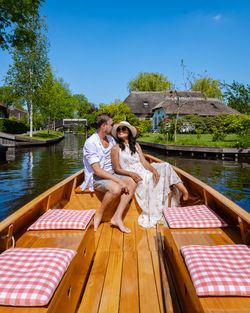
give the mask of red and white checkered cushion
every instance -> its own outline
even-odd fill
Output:
[[[51,209],[45,213],[34,223],[27,230],[34,230],[57,229],[80,229],[84,230],[90,221],[96,210],[75,210],[55,209]]]
[[[225,222],[216,214],[209,208],[205,205],[196,205],[192,206],[180,207],[164,208],[163,213],[168,224],[170,228],[209,228],[222,227],[227,226],[226,222]]]
[[[72,260],[76,253],[76,252],[72,250],[53,248],[14,248],[7,250],[0,255],[0,305],[25,306],[42,306],[47,305]]]
[[[187,266],[198,296],[250,296],[250,248],[245,245],[232,245],[210,246],[204,246],[192,245],[180,248]]]

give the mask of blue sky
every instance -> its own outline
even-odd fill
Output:
[[[184,89],[182,70],[180,64],[182,59],[189,70],[197,74],[202,74],[206,70],[211,77],[230,83],[235,80],[249,85],[250,67],[250,1],[213,0],[189,1],[130,1],[92,1],[47,0],[42,7],[42,14],[48,15],[48,36],[50,43],[49,59],[56,75],[63,78],[69,85],[72,92],[85,94],[88,99],[95,104],[112,102],[117,98],[124,99],[128,94],[127,83],[141,71],[146,72],[159,72],[167,76],[171,82],[175,84],[178,89]],[[7,52],[0,51],[0,80],[2,80],[8,69],[11,59]]]

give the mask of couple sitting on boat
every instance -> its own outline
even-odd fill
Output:
[[[134,194],[142,212],[138,219],[138,224],[144,227],[155,227],[157,222],[162,220],[162,208],[168,204],[168,194],[172,185],[176,186],[172,201],[173,205],[178,205],[181,192],[184,201],[188,199],[188,192],[180,179],[171,166],[167,163],[156,163],[150,164],[146,160],[138,143],[136,143],[137,131],[135,127],[124,121],[114,125],[111,115],[103,113],[98,115],[95,121],[97,132],[87,139],[84,145],[83,152],[83,158],[85,170],[85,179],[81,187],[82,190],[89,189],[90,191],[97,190],[105,193],[101,206],[94,218],[94,228],[96,232],[101,220],[104,212],[113,200],[120,197],[118,206],[111,220],[111,224],[118,227],[122,232],[129,233],[130,231],[124,224],[122,220],[122,216],[125,209]]]

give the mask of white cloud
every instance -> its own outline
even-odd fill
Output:
[[[221,20],[222,16],[219,14],[218,14],[212,18],[217,21]]]

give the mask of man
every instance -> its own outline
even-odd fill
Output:
[[[110,114],[102,113],[97,116],[95,121],[97,132],[87,139],[84,145],[83,152],[83,158],[85,170],[85,179],[81,187],[83,191],[87,188],[91,191],[98,190],[105,193],[100,209],[94,218],[94,230],[97,230],[102,218],[104,212],[111,202],[118,197],[120,197],[120,201],[116,210],[116,211],[111,220],[111,224],[116,226],[123,232],[128,233],[131,231],[123,224],[122,215],[126,207],[133,195],[137,185],[132,178],[115,174],[112,165],[110,154],[112,148],[116,143],[114,139],[110,134],[114,124]]]

